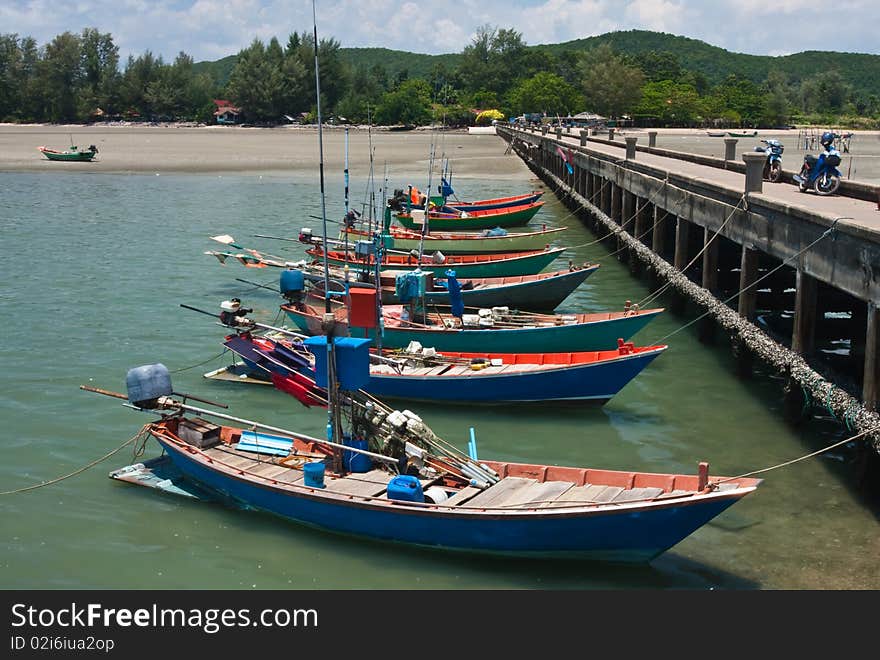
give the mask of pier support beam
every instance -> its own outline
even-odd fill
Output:
[[[611,198],[610,190],[611,182],[600,178],[600,187],[599,200],[600,202],[599,207],[603,213],[610,216],[610,196]]]
[[[718,266],[719,240],[717,237],[713,240],[715,233],[707,228],[704,228],[704,248],[702,264],[702,286],[714,294],[717,292],[718,282]]]
[[[878,355],[880,351],[878,345],[880,341],[880,310],[874,302],[867,302],[867,319],[862,398],[865,408],[872,411],[877,410],[878,388],[878,381],[880,381],[880,373],[878,373]]]
[[[799,268],[797,272],[794,326],[792,341],[792,350],[804,356],[810,355],[814,352],[815,338],[817,287],[817,280]]]
[[[676,221],[675,245],[674,260],[674,267],[678,270],[683,272],[688,260],[688,244],[690,223],[679,216]]]
[[[617,183],[610,183],[611,193],[611,202],[610,217],[619,224],[621,224],[621,205],[623,190]]]
[[[655,204],[653,208],[653,224],[652,251],[662,258],[663,254],[664,233],[667,212]]]
[[[756,281],[758,272],[758,261],[759,253],[755,250],[748,247],[743,247],[742,253],[741,264],[739,288],[738,313],[746,319],[753,322],[755,318],[757,293],[754,286],[746,290],[744,289]]]
[[[634,209],[635,217],[633,233],[634,238],[640,242],[644,242],[644,237],[647,231],[649,221],[647,200],[634,195]]]

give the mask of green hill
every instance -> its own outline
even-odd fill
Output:
[[[683,69],[703,73],[711,84],[716,84],[732,73],[758,83],[763,82],[771,70],[778,70],[787,74],[791,82],[798,82],[819,72],[836,68],[844,79],[857,91],[880,94],[880,55],[834,52],[823,52],[809,51],[783,56],[764,56],[734,53],[698,40],[665,33],[637,30],[606,33],[602,35],[556,44],[537,46],[557,55],[563,52],[590,50],[604,43],[608,44],[616,51],[631,55],[636,55],[652,51],[674,53]]]
[[[787,74],[791,82],[798,82],[821,71],[837,69],[846,82],[857,92],[880,95],[880,55],[852,53],[810,51],[784,56],[761,56],[731,52],[695,39],[664,33],[640,30],[609,32],[602,35],[557,44],[533,45],[531,49],[542,49],[556,55],[593,49],[606,42],[616,51],[631,55],[653,51],[674,53],[683,69],[702,73],[712,85],[732,74],[747,78],[757,83],[763,82],[771,70],[778,70]],[[383,66],[391,79],[405,69],[410,77],[427,79],[435,66],[442,65],[451,71],[457,66],[461,57],[459,53],[432,55],[380,48],[340,48],[340,54],[350,65]],[[208,71],[218,83],[225,84],[238,56],[232,55],[213,62],[199,62],[195,64],[196,71]]]

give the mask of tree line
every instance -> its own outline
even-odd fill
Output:
[[[837,68],[818,69],[797,79],[781,69],[769,69],[763,82],[733,73],[711,84],[705,74],[684,65],[675,52],[661,50],[619,51],[606,41],[584,51],[527,45],[518,31],[485,25],[454,60],[438,57],[427,72],[412,77],[404,66],[392,74],[381,62],[352,61],[334,38],[321,39],[318,44],[324,117],[356,123],[425,125],[432,122],[458,126],[474,123],[477,110],[498,109],[506,118],[532,112],[560,118],[587,110],[611,118],[628,117],[643,126],[727,126],[770,127],[799,123],[836,124],[867,128],[880,126],[880,97],[875,90],[854,89]],[[291,34],[283,46],[275,37],[265,43],[257,39],[238,53],[226,78],[217,78],[183,51],[168,64],[148,51],[120,65],[119,51],[111,35],[90,27],[77,34],[66,32],[40,47],[33,38],[0,33],[0,120],[18,122],[78,122],[94,120],[100,107],[102,117],[153,121],[170,120],[213,121],[214,99],[227,99],[240,108],[243,121],[258,124],[279,123],[285,116],[315,119],[314,40],[309,31]]]

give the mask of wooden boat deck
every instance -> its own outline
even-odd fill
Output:
[[[485,489],[467,486],[450,497],[439,506],[467,509],[548,509],[582,505],[620,504],[642,501],[653,501],[692,495],[696,491],[680,489],[667,490],[657,486],[633,487],[585,483],[579,486],[573,481],[539,479],[520,476],[506,476],[495,484]],[[302,463],[317,455],[302,454],[302,461],[291,461],[282,457],[256,454],[221,444],[203,451],[209,458],[235,470],[262,478],[280,485],[300,485],[303,480]],[[352,473],[339,477],[329,474],[325,475],[325,492],[354,497],[387,499],[387,485],[394,475],[384,469],[374,469],[364,473]],[[434,479],[420,479],[424,489],[433,484]]]
[[[501,481],[471,497],[456,503],[466,508],[549,508],[569,505],[619,503],[658,499],[685,495],[692,492],[681,490],[665,493],[663,489],[658,487],[642,487],[626,488],[615,486],[585,484],[579,487],[568,481],[541,481],[525,477],[505,477]]]

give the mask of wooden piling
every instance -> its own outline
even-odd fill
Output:
[[[749,321],[753,321],[755,317],[756,307],[756,292],[755,287],[751,287],[746,290],[744,289],[757,280],[759,253],[755,250],[744,246],[742,250],[741,267],[740,273],[738,309],[739,314]]]
[[[867,302],[867,315],[863,381],[863,392],[862,397],[865,408],[872,411],[877,410],[878,388],[878,381],[880,381],[878,370],[878,356],[880,352],[877,347],[880,340],[880,309],[875,302]]]

